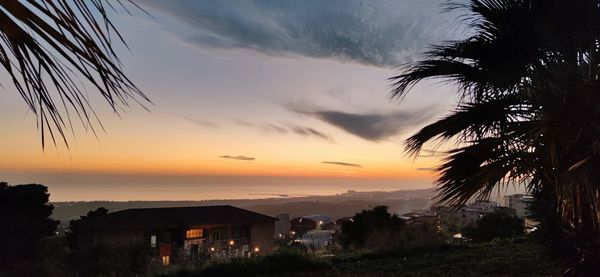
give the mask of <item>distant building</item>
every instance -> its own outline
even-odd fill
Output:
[[[200,206],[193,207],[130,209],[107,214],[99,217],[85,219],[81,221],[78,239],[78,247],[83,250],[99,245],[121,245],[135,242],[147,244],[165,265],[186,259],[191,261],[219,257],[239,257],[271,252],[274,247],[274,226],[275,218],[231,206]]]
[[[439,218],[438,214],[435,210],[431,209],[433,210],[418,210],[414,211],[404,214],[401,218],[408,220],[409,223],[414,224],[422,224],[422,223],[434,225],[436,226],[439,225]]]
[[[463,225],[473,224],[488,214],[495,213],[503,213],[511,215],[515,215],[515,210],[511,208],[507,207],[501,207],[497,202],[486,200],[476,200],[475,202],[464,206],[460,209],[461,220]]]
[[[519,194],[512,194],[514,195],[505,196],[504,198],[506,206],[511,208],[515,210],[517,216],[524,219],[525,229],[526,227],[527,232],[531,232],[537,229],[539,222],[532,218],[531,219],[531,214],[530,207],[534,200],[533,196],[529,195]]]
[[[485,215],[494,212],[496,207],[499,207],[498,203],[493,201],[479,200],[471,204],[463,206],[460,210],[461,219],[463,225],[468,225],[473,224],[479,220]]]
[[[290,236],[291,226],[290,218],[289,214],[281,214],[276,216],[277,221],[275,223],[275,234],[276,238],[284,238]]]
[[[336,226],[336,222],[334,218],[330,216],[326,215],[322,215],[312,215],[304,216],[296,218],[291,221],[291,231],[295,236],[299,237],[311,230],[334,230]]]
[[[325,248],[333,244],[333,237],[336,231],[332,230],[309,230],[301,236],[293,241],[299,243],[305,247],[309,250],[313,251],[317,251]]]
[[[528,217],[529,213],[529,207],[533,201],[534,200],[532,196],[530,195],[518,194],[514,194],[512,195],[504,196],[505,206],[515,209],[517,217],[524,218]]]

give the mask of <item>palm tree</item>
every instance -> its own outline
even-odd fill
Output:
[[[72,113],[79,119],[85,128],[94,131],[94,125],[101,124],[83,90],[81,79],[92,85],[107,102],[115,113],[119,113],[131,102],[141,103],[148,101],[147,97],[141,92],[123,72],[118,58],[113,48],[114,40],[124,42],[122,37],[108,17],[108,12],[106,8],[115,9],[114,5],[124,6],[120,1],[92,0],[0,0],[0,62],[29,109],[36,115],[42,138],[42,147],[47,132],[54,143],[61,138],[67,146],[66,129],[73,131]]]
[[[425,55],[423,59],[409,65],[406,71],[393,78],[393,97],[403,97],[417,82],[432,78],[441,79],[457,86],[461,101],[452,113],[425,127],[406,140],[407,152],[416,157],[427,142],[452,142],[439,168],[439,199],[441,203],[462,204],[475,197],[486,198],[496,189],[515,183],[521,183],[541,201],[544,217],[570,235],[570,249],[577,254],[578,270],[599,270],[595,264],[600,258],[600,140],[600,0],[470,0],[465,2],[449,4],[449,9],[459,9],[465,11],[463,19],[470,33],[467,38],[432,47]]]

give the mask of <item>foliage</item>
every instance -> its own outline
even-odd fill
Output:
[[[50,218],[53,209],[52,205],[48,204],[49,196],[46,186],[34,184],[10,186],[4,182],[0,182],[0,222],[2,222],[2,228],[0,238],[0,269],[10,272],[19,260],[26,261],[33,259],[35,256],[37,248],[43,238],[54,235],[59,222]]]
[[[497,238],[508,238],[524,234],[524,224],[523,219],[504,213],[497,212],[486,215],[475,223],[475,225],[471,225],[465,226],[462,230],[462,235],[467,237],[476,242],[481,242],[490,241]]]
[[[133,243],[122,245],[99,245],[88,251],[80,251],[72,253],[72,271],[78,276],[145,276],[149,276],[152,263],[150,250],[145,243],[133,242]]]
[[[253,276],[269,274],[280,274],[306,272],[324,270],[330,268],[330,264],[325,260],[316,256],[297,251],[287,250],[280,250],[265,256],[257,256],[250,258],[237,258],[230,260],[213,261],[208,263],[198,270],[192,270],[182,271],[170,276]]]
[[[339,237],[340,244],[345,248],[351,247],[359,249],[364,248],[378,248],[386,246],[397,245],[399,242],[398,236],[405,227],[404,221],[395,214],[389,214],[387,206],[377,206],[370,210],[365,210],[354,215],[352,219],[343,223],[341,229],[342,231]]]
[[[73,128],[69,111],[74,111],[85,127],[93,130],[92,123],[98,120],[89,102],[86,91],[80,85],[80,79],[92,85],[107,102],[116,114],[131,101],[139,102],[149,100],[122,72],[120,62],[113,48],[114,41],[124,42],[122,37],[109,18],[106,6],[114,10],[114,3],[124,6],[120,1],[112,2],[101,0],[76,0],[72,1],[62,0],[49,1],[39,0],[10,0],[0,2],[0,62],[17,90],[29,108],[37,117],[42,135],[42,146],[45,140],[45,132],[49,131],[52,141],[56,143],[55,130],[66,144],[65,128]]]
[[[438,229],[434,224],[424,222],[422,223],[416,223],[411,225],[403,232],[402,237],[403,235],[402,241],[403,240],[402,248],[409,250],[412,249],[434,249],[445,244],[447,239],[447,237],[443,234]]]
[[[407,71],[393,78],[395,97],[402,97],[417,83],[426,79],[441,79],[457,85],[461,102],[451,114],[425,127],[406,141],[408,152],[416,157],[427,142],[454,141],[454,147],[445,154],[444,162],[439,168],[440,201],[455,204],[463,204],[473,197],[485,198],[498,186],[505,186],[512,183],[522,183],[543,202],[546,224],[557,226],[555,235],[567,234],[559,238],[576,253],[581,272],[600,270],[596,261],[600,260],[600,170],[600,104],[600,96],[597,92],[600,85],[600,7],[598,0],[554,0],[471,0],[452,4],[448,8],[464,10],[466,14],[462,17],[469,30],[467,38],[432,47],[423,59],[410,65]]]
[[[95,210],[89,212],[85,215],[79,217],[81,218],[74,220],[70,220],[69,227],[65,235],[68,242],[69,246],[72,251],[77,251],[78,236],[80,231],[79,225],[82,220],[88,218],[92,218],[108,214],[108,208],[100,207]]]
[[[400,249],[389,251],[367,253],[349,256],[336,257],[332,259],[333,266],[331,270],[321,272],[319,276],[415,276],[560,276],[563,268],[550,258],[545,248],[531,239],[516,239],[514,240],[506,240],[469,246],[445,246],[432,249],[416,249],[410,250]],[[294,276],[311,276],[307,274]]]

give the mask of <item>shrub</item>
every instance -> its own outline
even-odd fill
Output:
[[[281,250],[265,256],[258,256],[250,258],[237,258],[230,260],[217,260],[209,262],[200,269],[196,271],[182,271],[172,276],[247,276],[269,274],[279,274],[300,272],[322,270],[330,268],[330,263],[323,259],[313,255],[303,253],[298,251],[286,250]]]
[[[339,237],[339,241],[343,248],[347,248],[352,247],[357,249],[368,248],[374,249],[392,247],[397,245],[402,240],[398,237],[405,226],[405,222],[395,214],[389,214],[387,206],[378,206],[370,210],[365,210],[355,215],[351,220],[347,221],[342,224],[342,231]]]
[[[524,234],[524,225],[523,220],[515,216],[509,215],[502,213],[491,213],[480,219],[475,225],[471,225],[464,227],[462,231],[463,235],[476,242],[483,242],[490,241],[496,238],[509,238],[514,236]]]

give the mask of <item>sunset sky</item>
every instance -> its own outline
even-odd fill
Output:
[[[88,87],[88,94],[106,129],[96,126],[97,136],[79,124],[69,137],[70,149],[61,144],[42,149],[35,118],[3,74],[0,79],[5,88],[0,91],[0,123],[3,129],[0,141],[0,178],[11,183],[41,183],[48,186],[53,200],[85,200],[255,198],[259,194],[328,194],[348,190],[385,190],[430,187],[434,177],[430,169],[436,165],[439,157],[422,157],[414,161],[403,153],[403,140],[421,127],[445,114],[457,102],[450,86],[433,81],[416,87],[402,102],[390,99],[388,78],[399,72],[402,64],[418,57],[427,45],[459,37],[460,27],[451,13],[442,13],[442,0],[299,1],[146,1],[137,1],[152,17],[135,10],[132,17],[123,12],[113,14],[115,25],[119,28],[130,48],[118,47],[124,70],[152,101],[147,107],[149,111],[134,105],[119,117]]]

